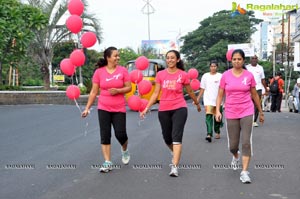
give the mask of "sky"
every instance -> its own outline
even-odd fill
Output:
[[[300,9],[300,0],[258,0],[209,0],[205,1],[193,0],[150,0],[150,3],[154,9],[154,13],[150,15],[150,40],[175,40],[179,35],[183,36],[189,32],[196,30],[199,26],[199,23],[206,18],[221,10],[232,10],[232,2],[235,2],[245,8],[247,3],[261,4],[299,4]],[[101,26],[103,30],[103,38],[100,44],[93,45],[93,49],[100,51],[110,46],[114,46],[118,48],[132,47],[135,51],[141,44],[141,40],[148,40],[148,16],[142,12],[142,8],[147,4],[145,0],[115,0],[111,1],[107,0],[88,0],[89,5],[86,9],[90,12],[95,14],[100,21]],[[256,17],[266,19],[260,11],[255,11]],[[258,40],[257,36],[253,39]]]

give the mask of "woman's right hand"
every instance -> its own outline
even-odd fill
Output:
[[[220,112],[216,112],[215,117],[216,121],[219,122],[220,122],[222,118],[222,114]]]
[[[81,114],[82,117],[84,118],[91,112],[87,109],[85,109]]]
[[[148,110],[148,108],[145,108],[141,113],[140,111],[140,115],[141,119],[144,119],[146,114]]]

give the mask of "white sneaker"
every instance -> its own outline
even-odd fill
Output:
[[[253,127],[258,127],[259,126],[257,122],[253,122]]]
[[[240,156],[240,152],[238,150],[237,154],[238,152],[238,158],[236,159],[233,155],[232,159],[231,166],[233,170],[237,170],[239,167]]]
[[[105,161],[102,165],[100,169],[99,168],[99,172],[106,173],[110,172],[111,170],[112,172],[113,163],[110,161]]]
[[[178,167],[176,165],[172,164],[170,164],[171,170],[172,171],[168,174],[172,177],[178,177],[179,176],[178,171]]]
[[[127,148],[126,152],[125,150],[124,152],[122,149],[121,147],[122,156],[122,160],[123,164],[127,165],[128,164],[130,159],[130,155]]]
[[[251,180],[249,176],[250,173],[247,171],[242,171],[240,175],[240,179],[242,183],[247,184],[251,183]]]

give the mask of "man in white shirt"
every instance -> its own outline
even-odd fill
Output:
[[[249,63],[246,67],[246,69],[252,73],[255,79],[256,83],[256,89],[260,99],[262,98],[262,89],[264,88],[266,92],[265,94],[267,95],[268,93],[267,86],[265,81],[265,77],[264,70],[262,66],[258,64],[258,58],[255,54],[252,58],[251,56],[250,65]],[[257,121],[258,115],[258,110],[255,105],[255,114],[254,119],[253,126],[258,127]]]
[[[203,94],[203,99],[206,113],[206,117],[207,135],[205,139],[209,142],[211,142],[213,134],[213,131],[215,131],[215,139],[220,139],[220,129],[223,125],[222,121],[218,122],[215,119],[214,114],[215,116],[216,106],[216,101],[218,94],[219,87],[220,81],[222,74],[217,72],[218,67],[218,63],[215,61],[211,61],[210,66],[210,72],[205,73],[202,77],[201,80],[200,91],[197,98],[198,102]]]

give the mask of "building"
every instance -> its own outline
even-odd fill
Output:
[[[293,61],[294,49],[294,43],[293,39],[295,32],[296,16],[294,15],[284,14],[281,19],[266,21],[261,22],[260,27],[260,59],[265,60],[272,60],[271,56],[273,56],[273,53],[276,49],[275,57],[274,57],[277,63],[283,63],[283,65],[287,64],[289,56],[289,61]],[[299,43],[300,41],[300,31],[299,33]],[[289,51],[286,49],[289,48]]]
[[[300,11],[298,10],[297,10],[295,22],[295,33],[293,38],[294,46],[294,63],[293,65],[294,71],[300,71]]]

